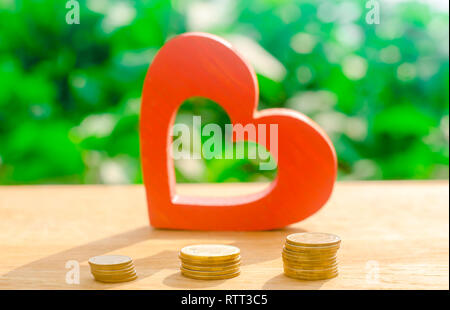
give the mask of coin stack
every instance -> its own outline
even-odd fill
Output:
[[[195,245],[187,246],[181,249],[179,256],[181,263],[180,267],[182,275],[190,278],[204,280],[213,280],[233,278],[240,274],[240,249],[234,246],[215,244],[206,244],[202,245]]]
[[[341,240],[338,236],[332,234],[322,233],[297,233],[287,236],[285,244],[282,253],[285,274],[289,277],[304,280],[322,280],[336,277],[338,273],[337,252],[339,248]]]
[[[112,283],[131,281],[137,279],[137,276],[135,269],[134,264],[131,258],[127,256],[117,255],[106,255],[104,256],[96,256],[89,259],[90,270],[96,281]]]

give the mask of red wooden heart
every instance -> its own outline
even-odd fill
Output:
[[[332,143],[318,125],[301,113],[286,109],[272,109],[257,111],[259,93],[255,74],[251,67],[234,51],[229,43],[213,35],[198,33],[188,33],[173,38],[161,48],[149,68],[143,88],[140,127],[141,157],[151,226],[162,228],[202,230],[263,230],[279,228],[306,218],[320,209],[330,197],[336,177],[337,169],[336,155]],[[217,198],[184,197],[175,194],[175,179],[172,159],[170,155],[171,138],[170,134],[178,107],[187,99],[196,96],[207,97],[221,105],[229,115],[232,123],[249,124],[278,124],[278,175],[269,188],[260,193],[237,197]],[[258,141],[270,151],[270,144]]]

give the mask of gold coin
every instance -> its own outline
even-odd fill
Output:
[[[295,245],[286,242],[284,248],[294,252],[307,253],[325,253],[336,252],[340,249],[340,245],[330,246],[318,247],[320,246],[310,247]]]
[[[326,233],[310,232],[304,233],[297,233],[286,236],[286,242],[294,245],[301,246],[318,247],[331,246],[336,245],[341,243],[341,238],[333,234]]]
[[[336,267],[338,265],[337,261],[329,263],[312,263],[294,262],[286,260],[283,260],[284,265],[292,268],[305,269],[320,269]]]
[[[210,261],[217,261],[230,260],[239,256],[240,252],[239,248],[232,246],[228,245],[212,244],[205,244],[201,245],[195,245],[187,246],[181,249],[180,256],[184,258],[193,260]]]
[[[136,272],[135,268],[129,268],[127,269],[120,270],[114,271],[106,271],[92,270],[91,268],[91,273],[96,275],[103,276],[117,276],[130,274]]]
[[[309,275],[313,276],[317,275],[333,273],[337,272],[338,270],[337,266],[335,267],[324,269],[315,269],[317,270],[311,269],[299,269],[293,268],[286,266],[284,266],[284,271],[291,273],[296,273],[304,275]]]
[[[317,254],[311,255],[313,254],[297,253],[288,250],[284,250],[281,253],[283,256],[294,259],[313,260],[328,260],[332,259],[337,258],[337,253]]]
[[[181,271],[182,275],[193,279],[204,280],[216,280],[227,279],[231,278],[236,277],[240,274],[240,271],[234,273],[221,275],[205,276],[201,276],[194,274]]]
[[[137,275],[136,273],[130,273],[130,274],[118,276],[102,276],[95,274],[93,274],[94,278],[97,280],[98,280],[105,281],[103,280],[112,281],[118,281],[134,277],[138,276]]]
[[[283,251],[283,252],[289,255],[303,257],[313,257],[311,258],[318,257],[325,257],[336,256],[338,252],[339,251],[335,250],[329,251],[331,250],[323,251],[322,250],[316,251],[304,251],[292,250],[291,248],[285,247],[284,246]]]
[[[132,261],[131,257],[119,255],[105,255],[103,256],[96,256],[89,259],[88,262],[91,266],[93,266],[101,268],[122,268],[129,265]]]
[[[241,262],[240,256],[234,257],[236,258],[221,260],[215,259],[209,260],[211,259],[191,259],[185,258],[180,255],[179,257],[182,262],[187,264],[199,266],[224,266],[239,263]]]
[[[302,266],[321,267],[334,266],[338,264],[337,260],[324,262],[317,261],[319,262],[313,262],[297,261],[285,259],[283,257],[283,263],[288,265],[297,266]]]
[[[99,268],[95,266],[91,266],[91,271],[93,271],[101,273],[121,273],[133,270],[135,270],[135,268],[134,264],[130,264],[121,268]]]
[[[282,255],[282,259],[290,261],[294,263],[304,263],[319,264],[323,264],[332,263],[338,260],[336,256],[332,257],[317,258],[307,257],[301,257],[291,256],[284,253]]]
[[[327,272],[299,272],[293,271],[289,269],[284,269],[284,273],[293,277],[295,277],[305,279],[328,279],[334,277],[338,274],[338,270],[331,271]]]
[[[315,263],[317,263],[324,262],[322,263],[332,262],[337,260],[337,258],[336,256],[330,257],[324,257],[322,258],[318,257],[314,258],[310,257],[300,257],[288,255],[284,253],[282,253],[282,257],[283,259],[295,262]]]
[[[137,279],[137,275],[136,275],[128,277],[119,279],[104,278],[100,277],[95,277],[95,281],[96,280],[100,282],[111,283],[116,283],[132,281]]]
[[[215,271],[228,270],[240,267],[240,262],[235,263],[227,265],[219,265],[207,266],[201,265],[203,266],[188,264],[182,262],[181,266],[187,269],[199,271]]]
[[[296,268],[284,265],[284,269],[285,271],[289,271],[291,273],[299,273],[307,275],[310,274],[310,275],[323,274],[337,272],[338,268],[337,266],[330,267],[328,268],[316,269],[312,269]]]
[[[309,276],[296,274],[292,274],[288,272],[285,271],[285,275],[291,278],[293,278],[299,280],[311,281],[322,280],[330,279],[334,278],[338,276],[338,272],[331,274],[315,276]]]
[[[201,271],[188,269],[182,266],[181,265],[180,269],[182,272],[200,276],[211,276],[222,275],[231,274],[239,271],[241,269],[238,267],[236,267],[232,269],[226,270],[206,271]]]
[[[94,272],[91,271],[91,273],[94,277],[105,278],[123,278],[128,277],[134,275],[136,275],[136,271],[134,270],[126,272],[123,273],[113,274],[102,273]]]
[[[96,270],[102,272],[111,272],[123,270],[127,269],[134,268],[134,264],[132,263],[130,263],[126,265],[122,265],[116,266],[114,265],[110,266],[106,265],[104,266],[100,266],[90,265],[91,270]]]
[[[301,279],[306,280],[317,280],[330,279],[335,277],[339,274],[336,270],[336,272],[325,273],[312,275],[310,274],[305,274],[289,272],[290,271],[285,270],[284,273],[284,274],[289,276],[293,278]]]
[[[136,273],[136,271],[133,267],[132,269],[129,269],[118,272],[101,271],[91,270],[91,273],[94,275],[109,277],[121,277],[132,274]]]
[[[336,253],[320,254],[312,255],[301,253],[297,253],[287,250],[283,250],[282,255],[284,257],[294,260],[301,260],[322,261],[336,259],[337,257]]]
[[[302,254],[319,255],[324,254],[335,253],[339,250],[339,246],[327,247],[309,247],[297,246],[286,243],[284,247],[284,249],[288,250],[289,251]]]

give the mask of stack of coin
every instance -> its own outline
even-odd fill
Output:
[[[332,234],[322,233],[297,233],[287,236],[285,244],[282,253],[285,274],[289,277],[304,280],[319,280],[335,278],[338,274],[337,252],[339,248],[341,240],[338,236]]]
[[[96,256],[89,259],[90,270],[96,281],[112,283],[131,281],[137,278],[135,269],[134,264],[131,258],[127,256],[117,255],[106,255],[104,256]]]
[[[190,278],[204,280],[213,280],[233,278],[240,274],[240,252],[239,248],[233,246],[216,244],[206,244],[204,245],[193,245],[182,248],[179,255],[181,261],[181,265],[180,267],[182,275]]]

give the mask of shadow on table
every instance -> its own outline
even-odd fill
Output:
[[[257,232],[215,232],[154,229],[148,226],[145,226],[101,239],[48,256],[21,266],[1,276],[0,280],[20,289],[38,288],[97,289],[110,289],[118,288],[127,283],[100,283],[93,280],[87,264],[80,266],[80,279],[81,285],[66,284],[66,273],[70,270],[65,268],[66,261],[73,260],[83,263],[93,256],[101,255],[142,242],[152,240],[186,240],[186,245],[191,244],[190,240],[227,240],[236,240],[231,244],[241,248],[242,266],[251,265],[280,258],[283,243],[287,234],[305,231],[301,229],[287,228],[277,230]],[[175,288],[205,288],[217,286],[227,280],[204,281],[184,278],[179,271],[179,264],[178,251],[166,250],[150,256],[134,260],[138,276],[137,282],[149,277],[161,270],[167,269],[177,270],[162,281],[165,285]],[[268,288],[279,281],[278,276],[265,283],[263,288]],[[273,238],[273,234],[279,232],[279,242],[270,242]],[[300,282],[294,282],[293,287]],[[307,288],[314,289],[309,284]]]

